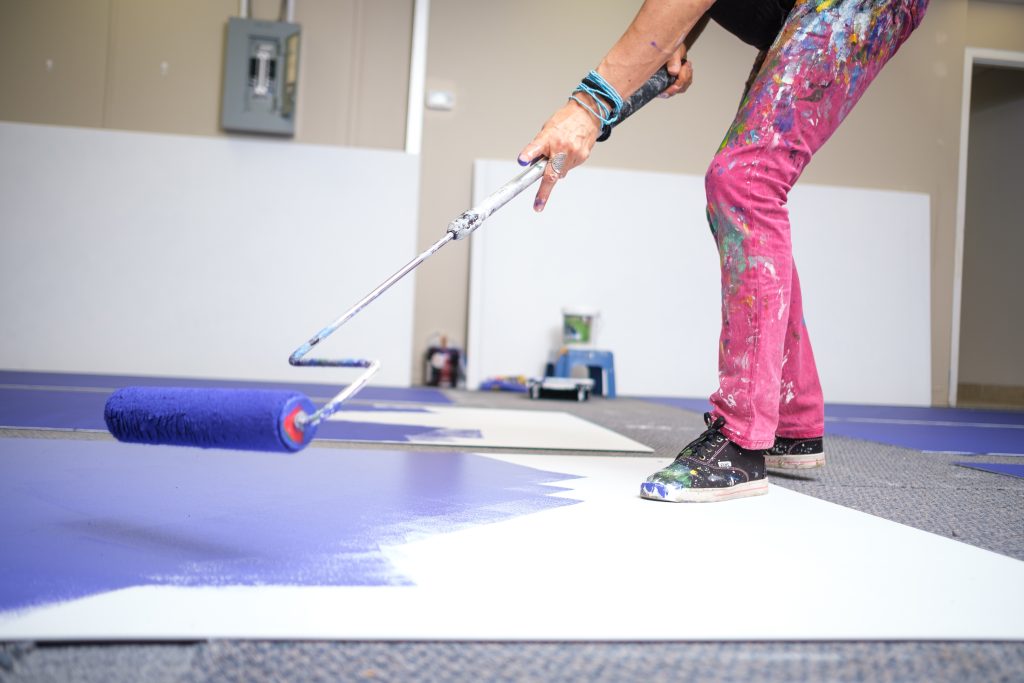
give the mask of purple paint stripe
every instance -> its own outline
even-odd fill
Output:
[[[549,495],[566,489],[548,484],[573,477],[464,453],[309,448],[293,456],[85,441],[0,439],[0,611],[67,600],[132,586],[153,585],[196,586],[259,585],[372,586],[409,584],[380,551],[382,547],[402,544],[409,534],[442,533],[578,502]]]
[[[1011,476],[1019,478],[1024,478],[1024,465],[1016,464],[990,463],[956,462],[955,465],[987,472]]]
[[[330,398],[337,394],[344,385],[228,380],[214,380],[183,378],[65,373],[52,373],[0,370],[0,385],[72,387],[87,389],[113,389],[129,386],[172,386],[205,388],[215,387],[251,389],[257,388],[278,389],[298,391],[312,397]],[[382,387],[368,386],[358,393],[357,399],[373,401],[400,401],[425,404],[452,404],[451,400],[439,390],[426,387]]]

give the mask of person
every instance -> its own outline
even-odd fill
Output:
[[[673,463],[641,483],[641,497],[657,500],[707,502],[767,493],[766,468],[810,468],[823,466],[824,401],[802,310],[800,284],[791,249],[786,197],[810,160],[839,126],[879,72],[924,18],[927,0],[646,0],[623,36],[518,156],[523,165],[542,157],[549,158],[533,207],[542,212],[559,180],[587,159],[596,141],[616,120],[618,106],[664,64],[675,80],[662,95],[671,96],[686,90],[694,78],[686,47],[705,15],[760,51],[736,116],[706,174],[707,217],[720,254],[722,299],[718,389],[711,397],[712,411],[705,414],[706,431],[682,449]]]

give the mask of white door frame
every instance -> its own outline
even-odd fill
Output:
[[[413,0],[413,29],[411,45],[406,131],[405,142],[405,151],[409,154],[420,155],[422,146],[423,114],[425,91],[427,48],[429,28],[430,0]]]
[[[956,223],[954,262],[949,384],[948,397],[950,406],[956,406],[958,388],[963,265],[965,221],[972,80],[973,69],[976,64],[1012,68],[1024,69],[1024,52],[996,50],[968,47],[965,51],[962,96]]]

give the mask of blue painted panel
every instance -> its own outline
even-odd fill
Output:
[[[108,397],[107,393],[0,388],[0,427],[99,430],[106,431],[103,415],[104,405]]]
[[[103,416],[104,405],[108,396],[104,393],[72,391],[13,389],[0,388],[0,426],[5,427],[107,431]],[[379,424],[367,422],[327,421],[318,428],[317,440],[384,442],[399,442],[431,440],[442,441],[447,437],[483,439],[482,433],[477,429],[451,430],[414,424],[416,415],[428,412],[425,408],[413,406],[377,406],[359,405],[356,409],[362,412],[408,413],[409,424]]]
[[[916,450],[973,454],[997,454],[1024,455],[1024,430],[1010,426],[1002,427],[974,427],[966,425],[930,424],[911,424],[833,421],[826,417],[826,432],[830,435],[839,435],[883,443]]]
[[[280,389],[298,391],[311,397],[326,400],[337,394],[344,385],[243,381],[145,377],[134,376],[31,372],[0,370],[0,385],[45,386],[108,389],[113,389],[129,386],[169,386],[192,387],[257,388]],[[425,404],[452,404],[451,400],[439,390],[425,387],[412,387],[408,388],[367,386],[358,395],[359,400],[376,401],[402,401]]]
[[[1024,478],[1024,465],[1018,464],[990,463],[957,462],[956,465],[988,472],[1012,476],[1020,478]]]
[[[309,448],[295,455],[206,450],[87,441],[0,439],[0,611],[76,598],[125,587],[145,585],[206,586],[243,585],[287,585],[364,586],[409,584],[408,578],[395,572],[379,547],[401,543],[408,533],[439,533],[576,503],[548,495],[565,489],[544,485],[570,477],[463,453]]]
[[[843,404],[830,404],[826,405],[826,417],[845,419],[849,418],[866,419],[912,420],[940,422],[987,423],[1024,426],[1024,411],[1008,411],[954,408],[890,406]]]
[[[825,404],[826,433],[868,440],[923,451],[940,451],[970,454],[1001,454],[1024,455],[1024,412],[963,409],[890,406],[870,406],[846,404]],[[711,410],[707,399],[660,397],[644,399],[659,404],[697,412]]]

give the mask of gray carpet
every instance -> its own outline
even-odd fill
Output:
[[[583,643],[256,642],[214,641],[178,644],[0,644],[0,681],[342,681],[631,681],[636,680],[761,681],[1024,681],[1024,643],[922,642],[808,643]],[[964,456],[936,455],[835,436],[826,441],[827,467],[807,474],[770,473],[774,484],[1019,559],[1024,559],[1024,480],[952,466]],[[699,414],[633,399],[595,400],[584,403],[527,400],[521,395],[449,392],[456,404],[500,408],[565,410],[654,447],[656,456],[671,457],[704,426]],[[0,430],[0,436],[71,438],[107,438],[94,435]],[[667,581],[685,568],[652,567],[652,582]],[[785,602],[785,591],[772,591],[771,599]],[[1021,462],[1012,458],[985,457],[990,462]]]
[[[620,683],[632,681],[699,681],[703,683],[749,683],[757,681],[869,682],[952,681],[1012,682],[1024,680],[1024,644],[972,643],[562,643],[284,643],[219,641],[199,644],[34,646],[30,645],[0,646],[0,680],[47,682],[115,683],[140,681],[184,683],[271,681],[313,682],[354,681],[416,681],[446,683],[455,681]]]

